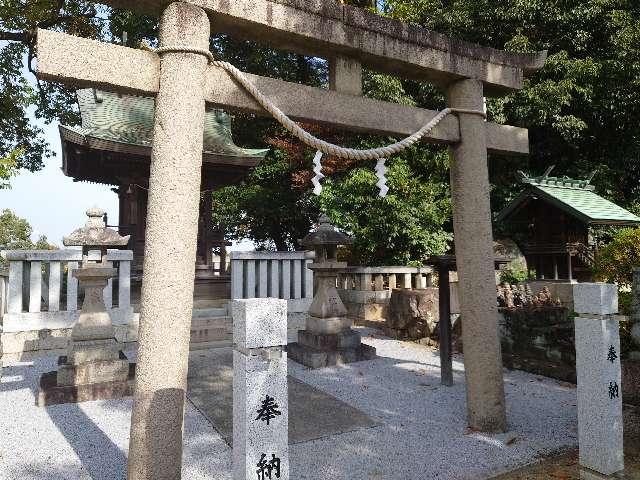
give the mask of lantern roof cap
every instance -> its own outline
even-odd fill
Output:
[[[319,219],[319,225],[315,232],[308,234],[300,243],[305,247],[312,247],[326,245],[349,245],[353,243],[353,239],[349,236],[337,230],[331,223],[329,218],[326,214],[322,214]]]
[[[92,207],[85,212],[88,218],[85,226],[72,232],[70,235],[63,238],[63,242],[64,246],[101,247],[118,247],[125,246],[129,243],[130,236],[122,236],[116,231],[107,227],[103,219],[106,212],[98,207]]]

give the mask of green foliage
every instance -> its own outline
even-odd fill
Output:
[[[67,32],[75,35],[93,38],[105,38],[99,9],[92,2],[80,0],[47,0],[22,2],[7,0],[0,0],[0,58],[0,159],[14,155],[18,167],[34,171],[42,169],[44,159],[51,156],[52,152],[43,136],[43,131],[29,119],[29,114],[35,111],[35,116],[48,122],[56,120],[72,125],[78,122],[74,91],[54,83],[40,83],[34,88],[35,78],[24,71],[32,72],[35,55],[35,29],[44,28]]]
[[[213,221],[225,225],[228,239],[239,240],[248,238],[254,241],[260,249],[275,249],[279,251],[295,250],[298,246],[298,240],[304,237],[310,229],[312,220],[318,217],[318,210],[307,189],[302,192],[295,188],[292,182],[293,168],[281,151],[274,150],[267,157],[264,162],[252,171],[242,185],[226,187],[213,192]]]
[[[421,180],[406,160],[399,158],[389,162],[388,183],[391,190],[387,198],[379,198],[373,163],[350,170],[343,178],[332,181],[328,181],[321,197],[321,204],[334,223],[354,236],[351,261],[355,264],[371,265],[420,265],[431,255],[444,253],[452,235],[443,231],[442,226],[450,216],[450,204],[447,188],[440,184],[430,184]]]
[[[5,209],[0,214],[0,249],[15,250],[33,249],[42,250],[48,250],[58,248],[48,243],[46,236],[41,236],[35,244],[30,238],[33,232],[32,228],[26,220],[15,215],[11,210]],[[3,261],[0,257],[0,266]]]
[[[622,229],[614,236],[612,241],[599,251],[596,260],[596,265],[594,269],[594,273],[599,280],[616,283],[621,286],[631,287],[633,280],[633,268],[640,267],[640,229]]]
[[[17,166],[16,158],[20,155],[21,150],[15,150],[6,158],[0,158],[0,190],[5,189],[11,188],[9,181],[12,177],[16,175],[16,164]]]
[[[514,260],[501,269],[500,274],[500,283],[515,284],[527,281],[529,278],[528,270],[524,262],[520,260]]]
[[[502,98],[490,99],[488,103],[490,117],[496,121],[530,128],[532,146],[528,169],[541,174],[549,165],[557,165],[556,173],[573,177],[583,177],[595,169],[599,170],[594,182],[599,193],[624,206],[638,201],[640,194],[640,99],[637,93],[640,82],[640,3],[632,0],[458,0],[449,3],[437,0],[385,0],[384,14],[465,40],[496,48],[519,52],[549,51],[549,58],[544,68],[525,81],[525,89]],[[492,197],[494,211],[499,211],[514,194],[513,189],[502,187],[516,181],[515,172],[522,165],[513,165],[491,177],[495,187]]]

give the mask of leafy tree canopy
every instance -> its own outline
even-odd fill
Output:
[[[529,169],[540,174],[550,165],[556,165],[556,173],[576,177],[585,176],[596,168],[599,172],[594,181],[599,193],[626,206],[637,200],[640,195],[640,100],[637,94],[640,83],[640,3],[634,0],[460,0],[453,2],[442,2],[438,0],[386,0],[384,7],[385,14],[459,38],[484,45],[517,52],[549,51],[549,58],[544,68],[527,81],[523,90],[501,99],[494,99],[489,102],[490,116],[498,122],[529,127],[532,146]],[[512,192],[508,188],[515,180],[515,167],[505,171],[500,166],[492,179],[497,188],[494,192],[494,210],[499,210]]]
[[[53,245],[49,244],[46,236],[40,236],[36,242],[31,241],[31,237],[33,230],[27,220],[21,218],[16,215],[8,208],[0,212],[0,249],[15,250],[31,249],[42,250],[49,250],[58,248]],[[0,264],[2,259],[0,257]]]
[[[614,237],[612,241],[598,252],[598,256],[596,261],[595,272],[596,277],[603,281],[614,282],[622,286],[631,287],[633,280],[633,268],[640,266],[640,229],[632,229],[628,228],[620,230]]]
[[[0,190],[5,189],[12,188],[9,182],[10,178],[16,174],[16,166],[15,155],[10,156],[12,157],[6,158],[0,158]]]

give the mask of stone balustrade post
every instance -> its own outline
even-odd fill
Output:
[[[575,284],[574,291],[575,328],[578,412],[579,460],[581,466],[587,468],[586,475],[592,470],[602,475],[611,475],[624,470],[622,400],[620,350],[619,321],[615,316],[618,310],[618,294],[616,285],[600,283]]]
[[[231,305],[234,332],[233,369],[233,480],[253,480],[257,478],[268,478],[265,473],[270,471],[269,477],[285,480],[289,479],[288,438],[288,409],[287,354],[284,348],[287,344],[287,301],[275,299],[248,299],[233,301]]]

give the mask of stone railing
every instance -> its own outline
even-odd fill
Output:
[[[338,288],[345,290],[374,291],[382,291],[386,290],[390,291],[395,288],[414,288],[419,289],[433,286],[433,269],[430,267],[348,267],[341,270],[338,279]]]
[[[348,311],[349,315],[356,323],[363,324],[370,322],[379,322],[385,319],[387,315],[387,309],[393,288],[423,289],[433,286],[433,269],[429,267],[412,267],[392,266],[390,267],[348,267],[341,270],[338,279],[338,291],[343,302]]]
[[[82,252],[78,250],[28,251],[15,250],[1,252],[2,256],[9,264],[9,274],[5,281],[6,300],[3,301],[2,329],[3,333],[70,328],[78,317],[78,283],[72,274],[82,260]],[[104,291],[105,303],[115,324],[127,324],[131,322],[133,313],[130,300],[130,273],[133,256],[132,251],[110,250],[107,258],[119,272],[116,280],[117,290],[114,296],[114,282],[110,281]],[[99,252],[90,252],[90,259],[99,260]]]
[[[231,252],[231,300],[254,298],[277,298],[287,300],[289,311],[306,312],[313,297],[313,272],[306,267],[313,261],[313,253],[309,252]]]
[[[9,276],[8,271],[0,270],[0,324],[2,323],[2,319],[6,310],[7,297],[8,293],[8,280]]]

